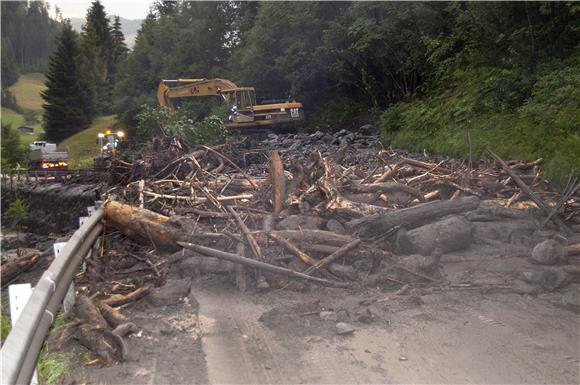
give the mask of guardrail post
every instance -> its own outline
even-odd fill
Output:
[[[29,299],[32,293],[32,288],[30,283],[26,283],[24,284],[13,284],[8,287],[9,297],[9,302],[11,322],[11,325],[13,328],[21,313]],[[38,385],[37,373],[35,369],[31,380],[29,385]]]
[[[71,283],[63,300],[63,306],[65,314],[69,314],[74,306],[75,302],[75,298],[74,279]],[[59,242],[53,244],[54,252],[54,256],[56,260],[62,250],[66,246],[66,242]]]

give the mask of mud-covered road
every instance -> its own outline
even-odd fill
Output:
[[[276,291],[264,294],[240,293],[217,279],[202,279],[193,283],[187,304],[195,298],[199,301],[197,324],[188,323],[194,313],[176,312],[167,307],[145,308],[131,315],[149,331],[129,338],[128,343],[134,355],[128,362],[111,368],[90,368],[90,377],[101,383],[210,383],[214,384],[367,383],[469,383],[483,384],[548,383],[571,384],[580,382],[580,321],[577,313],[556,306],[547,300],[512,294],[476,294],[466,289],[431,294],[391,296],[372,291],[346,293],[331,289],[302,293]],[[354,332],[346,335],[336,334],[336,318],[321,319],[321,312],[360,321],[353,322]],[[369,320],[357,315],[372,303]]]

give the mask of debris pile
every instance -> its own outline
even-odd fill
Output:
[[[375,137],[343,131],[333,135],[323,133],[274,135],[255,143],[245,140],[212,147],[189,148],[175,137],[157,141],[137,158],[114,160],[113,171],[114,186],[103,194],[108,232],[103,235],[101,253],[86,260],[86,270],[76,281],[83,295],[77,310],[76,338],[107,363],[125,358],[122,336],[135,330],[116,308],[143,297],[153,306],[177,305],[188,298],[190,277],[209,274],[221,275],[242,291],[281,289],[304,291],[315,285],[352,289],[368,287],[397,290],[396,297],[419,290],[473,290],[528,293],[551,292],[580,281],[580,205],[578,194],[580,183],[572,177],[562,193],[550,188],[540,177],[541,158],[534,162],[504,161],[490,150],[491,160],[477,162],[423,156],[384,149],[379,151]],[[187,290],[170,300],[164,290],[186,281]],[[351,324],[337,324],[337,334],[353,333]]]
[[[453,255],[482,245],[493,252],[498,248],[517,254],[526,254],[527,260],[537,265],[568,263],[568,256],[577,254],[580,227],[578,193],[580,184],[573,178],[562,193],[549,189],[540,176],[541,159],[531,162],[516,161],[506,162],[490,150],[491,161],[473,162],[467,160],[433,159],[391,150],[377,150],[376,137],[343,130],[333,135],[323,133],[279,135],[272,134],[258,143],[236,142],[214,147],[187,148],[175,138],[154,143],[149,154],[138,159],[118,161],[116,179],[124,182],[107,192],[106,218],[112,226],[161,254],[173,252],[163,268],[191,271],[231,274],[238,287],[304,289],[307,281],[333,286],[349,286],[354,283],[394,285],[435,283],[449,285],[442,265]],[[532,250],[536,244],[550,240],[552,246]]]

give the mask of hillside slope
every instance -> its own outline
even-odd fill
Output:
[[[58,144],[59,149],[67,149],[69,152],[69,167],[72,169],[85,169],[93,167],[93,158],[97,156],[100,152],[99,146],[96,142],[98,133],[104,131],[105,129],[114,127],[116,116],[114,115],[109,115],[96,118],[94,120],[90,127],[66,139]]]
[[[21,74],[18,80],[14,85],[8,88],[14,95],[19,106],[26,110],[30,110],[38,112],[41,112],[42,108],[43,100],[41,97],[40,93],[46,89],[45,83],[45,76],[40,73]]]

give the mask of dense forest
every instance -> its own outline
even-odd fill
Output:
[[[580,77],[579,73],[580,5],[568,2],[193,2],[157,2],[138,32],[135,46],[123,66],[115,90],[115,109],[125,123],[135,125],[134,117],[144,103],[154,104],[154,89],[161,78],[221,77],[234,80],[237,84],[255,86],[258,92],[272,97],[292,97],[303,101],[310,129],[336,130],[373,116],[380,116],[384,144],[464,157],[470,143],[475,156],[480,156],[486,146],[491,146],[507,157],[548,157],[547,169],[558,178],[564,178],[571,167],[580,168]]]
[[[49,17],[49,5],[41,1],[24,2],[20,1],[1,1],[2,23],[1,27],[2,33],[1,47],[2,63],[2,84],[3,88],[15,83],[20,73],[33,72],[44,72],[47,68],[49,55],[54,48],[55,37],[59,31],[59,22]]]

